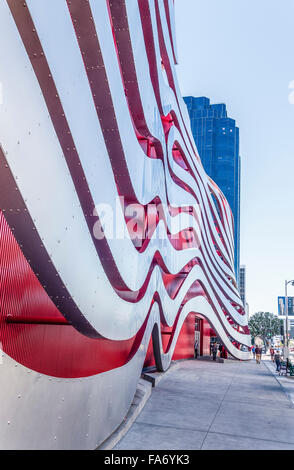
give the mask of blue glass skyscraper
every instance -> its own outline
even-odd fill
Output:
[[[192,131],[203,166],[207,174],[213,179],[223,192],[229,203],[234,217],[235,233],[235,270],[237,283],[239,279],[240,259],[240,175],[241,165],[239,151],[239,129],[236,125],[235,121],[227,116],[226,104],[210,104],[210,100],[205,97],[190,97],[183,97],[186,104],[190,115]]]

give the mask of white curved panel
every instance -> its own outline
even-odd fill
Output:
[[[42,267],[44,291],[52,273],[61,280],[71,304],[59,311],[83,334],[81,323],[85,318],[100,342],[120,353],[125,361],[122,367],[111,357],[108,371],[91,377],[69,379],[46,376],[46,355],[41,375],[18,364],[5,355],[2,368],[0,399],[5,404],[0,411],[0,442],[2,448],[95,448],[122,422],[132,400],[152,335],[155,359],[158,369],[165,370],[169,367],[184,321],[191,312],[202,315],[214,329],[229,352],[241,361],[249,358],[250,336],[240,297],[234,281],[233,254],[234,239],[232,214],[223,194],[204,172],[193,140],[187,111],[180,94],[175,71],[176,52],[174,26],[174,8],[172,0],[119,0],[115,2],[102,1],[28,0],[24,5],[18,0],[8,0],[0,3],[0,30],[6,41],[0,41],[1,78],[5,102],[0,108],[0,163],[6,162],[12,175],[7,186],[11,202],[17,188],[16,205],[21,202],[31,220],[29,229],[48,254],[35,260],[35,276]],[[145,217],[144,224],[149,222],[148,203],[164,204],[149,237],[145,235],[143,247],[136,246],[128,229],[128,214],[119,201],[119,196],[138,205]],[[95,238],[95,225],[104,220],[105,207],[110,208],[121,236],[112,236],[104,224],[105,236],[102,241]],[[24,253],[30,241],[21,223],[12,229]],[[172,339],[166,352],[162,346],[161,323],[172,328]],[[183,238],[192,228],[197,242],[190,245],[175,237],[180,232]],[[82,335],[73,339],[86,347],[79,351],[81,356],[93,351]],[[133,82],[134,96],[130,96],[125,77]],[[15,219],[5,207],[8,224]],[[211,192],[220,204],[220,218]],[[47,255],[53,270],[46,270]],[[127,63],[132,70],[133,76],[126,74]],[[136,127],[138,121],[143,129],[143,136]],[[98,363],[105,358],[96,351]],[[181,150],[182,162],[174,146]],[[50,346],[55,344],[48,332]],[[42,287],[34,295],[44,294]]]

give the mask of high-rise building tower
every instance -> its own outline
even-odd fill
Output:
[[[245,309],[246,307],[246,266],[241,264],[240,269],[239,286],[240,296],[244,305]]]
[[[186,104],[190,115],[192,131],[204,169],[209,176],[215,181],[226,197],[230,205],[234,217],[235,227],[235,233],[234,237],[235,247],[235,260],[234,264],[235,268],[236,279],[239,285],[240,251],[240,174],[239,135],[239,129],[236,125],[235,120],[228,117],[225,104],[210,104],[210,100],[205,97],[194,97],[190,96],[183,98]]]

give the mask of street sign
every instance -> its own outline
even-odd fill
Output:
[[[283,316],[284,315],[286,314],[285,303],[285,297],[279,296],[278,299],[278,314]],[[290,316],[294,316],[294,297],[288,297],[288,315]]]

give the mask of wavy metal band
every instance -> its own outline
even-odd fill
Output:
[[[233,253],[233,217],[226,199],[214,182],[205,174],[191,132],[188,114],[180,93],[175,70],[176,54],[173,0],[49,0],[8,0],[0,3],[0,29],[4,39],[0,44],[1,76],[4,103],[0,105],[0,339],[5,357],[2,366],[6,380],[23,393],[31,392],[25,408],[1,390],[0,397],[6,404],[4,413],[12,413],[17,429],[21,427],[27,413],[34,415],[30,425],[30,438],[0,425],[0,444],[4,448],[43,448],[46,441],[53,448],[92,448],[104,440],[119,424],[131,403],[151,336],[156,364],[160,370],[168,369],[183,323],[191,312],[201,315],[215,330],[230,353],[241,361],[249,358],[250,336],[244,310],[235,281]],[[46,402],[53,406],[62,396],[61,419],[44,410]],[[54,431],[54,437],[41,427],[37,413],[41,410]],[[163,347],[162,331],[165,327],[171,330],[167,347]],[[88,432],[81,433],[72,422],[73,413]],[[93,427],[92,412],[100,429]],[[45,383],[34,387],[37,377]]]

